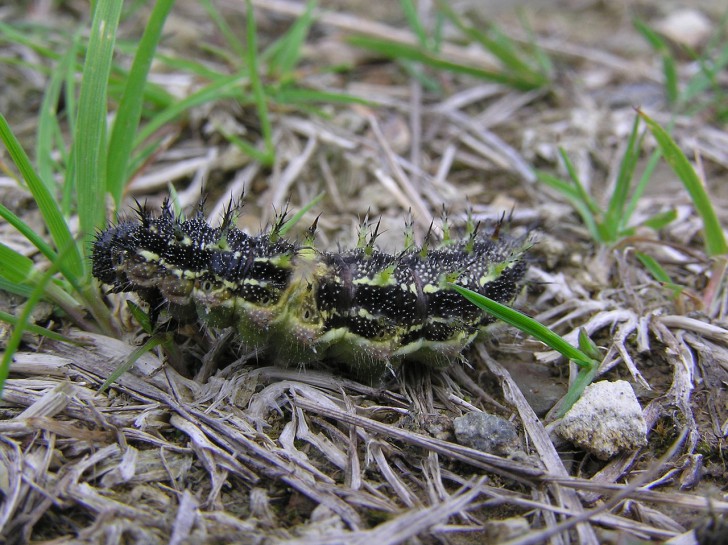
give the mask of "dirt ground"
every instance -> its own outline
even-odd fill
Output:
[[[350,248],[363,215],[381,219],[380,246],[393,253],[402,251],[404,216],[411,210],[420,241],[445,206],[451,222],[463,222],[467,208],[484,224],[510,213],[510,230],[533,237],[526,283],[513,305],[573,341],[582,326],[605,354],[599,381],[627,380],[636,394],[647,429],[646,444],[603,460],[558,436],[549,411],[564,394],[576,370],[544,346],[503,324],[492,325],[489,339],[468,349],[462,362],[440,372],[412,366],[362,384],[334,362],[285,368],[239,345],[231,332],[188,326],[176,336],[182,356],[173,366],[162,351],[147,353],[105,393],[98,388],[145,338],[127,309],[128,294],[104,294],[121,331],[117,339],[84,330],[45,305],[36,309],[35,322],[85,342],[81,347],[26,336],[0,401],[0,543],[279,543],[302,544],[367,543],[721,543],[728,540],[728,469],[725,458],[728,430],[728,294],[720,259],[706,256],[700,220],[682,183],[664,161],[659,163],[633,214],[634,226],[657,213],[676,210],[676,220],[656,231],[642,226],[612,245],[596,242],[569,202],[537,180],[536,169],[568,179],[559,151],[567,152],[587,189],[602,207],[608,201],[638,107],[663,125],[673,122],[673,138],[698,166],[723,226],[728,223],[728,118],[728,73],[717,73],[714,86],[673,114],[667,101],[660,58],[633,26],[635,17],[669,36],[683,88],[700,69],[687,50],[701,53],[728,43],[725,6],[717,1],[692,2],[687,14],[679,2],[463,1],[450,3],[476,28],[492,21],[522,45],[532,37],[553,64],[550,84],[528,91],[377,54],[349,43],[355,33],[417,44],[397,2],[322,1],[293,77],[304,88],[348,93],[369,102],[356,104],[272,104],[270,112],[276,156],[270,168],[254,161],[226,138],[231,133],[260,146],[261,124],[254,107],[231,99],[202,104],[158,131],[163,143],[136,172],[125,195],[127,210],[135,198],[157,208],[173,183],[183,206],[192,207],[204,192],[213,224],[231,195],[246,194],[238,226],[255,234],[287,203],[297,211],[323,190],[326,196],[300,220],[307,227],[319,214],[317,248]],[[51,62],[26,45],[0,39],[0,111],[33,156],[40,107]],[[227,68],[212,52],[227,45],[200,3],[184,0],[172,8],[160,53]],[[30,22],[60,43],[88,23],[86,3],[35,1],[0,6],[0,21],[15,27]],[[483,410],[513,424],[518,438],[501,452],[485,452],[457,440],[454,420]],[[274,42],[303,10],[302,2],[255,0],[259,44],[263,48]],[[8,155],[1,149],[1,202],[40,232],[44,229],[29,193],[16,183]],[[482,68],[497,66],[492,57],[445,24],[445,52],[454,63]],[[203,77],[158,63],[150,80],[181,98],[202,87]],[[636,256],[640,251],[656,259],[684,291],[678,295],[652,277]],[[137,39],[148,12],[142,6],[122,22],[120,43]],[[241,2],[215,1],[232,30],[246,28]],[[33,248],[8,225],[0,222],[0,239],[36,260]],[[642,173],[657,142],[648,133],[636,172]],[[21,301],[0,291],[0,309],[18,313]],[[417,5],[423,21],[434,22],[434,2]]]

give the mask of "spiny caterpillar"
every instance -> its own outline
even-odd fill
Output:
[[[219,227],[210,227],[199,204],[196,214],[186,221],[176,216],[166,200],[158,217],[139,205],[136,220],[124,220],[98,234],[93,245],[93,275],[116,292],[136,292],[154,311],[164,305],[180,323],[198,319],[210,328],[235,327],[244,345],[266,349],[275,362],[283,365],[335,358],[360,374],[375,375],[404,361],[418,361],[434,368],[443,368],[456,359],[492,319],[446,285],[450,281],[503,303],[513,300],[525,271],[526,241],[501,235],[499,223],[490,235],[485,235],[469,220],[463,240],[451,240],[446,219],[443,226],[443,239],[437,248],[430,247],[429,233],[423,246],[414,246],[411,224],[405,250],[394,256],[375,248],[379,225],[370,235],[367,221],[360,227],[358,247],[338,253],[318,251],[313,247],[314,224],[301,244],[283,238],[286,213],[278,215],[270,231],[253,237],[234,227],[234,205],[228,206]]]

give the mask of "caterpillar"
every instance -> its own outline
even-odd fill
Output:
[[[111,286],[111,292],[137,292],[155,313],[162,306],[179,322],[199,321],[210,328],[234,327],[244,345],[264,349],[277,364],[301,364],[316,360],[336,359],[360,374],[374,375],[407,361],[418,361],[434,369],[449,366],[492,320],[447,285],[451,281],[505,304],[512,300],[526,271],[527,241],[500,233],[500,223],[489,235],[469,221],[462,240],[452,240],[445,220],[442,241],[436,246],[430,244],[430,233],[421,246],[414,245],[409,224],[407,248],[395,255],[377,249],[378,226],[369,234],[366,220],[360,228],[357,247],[339,252],[318,251],[313,244],[315,222],[302,243],[284,238],[286,214],[279,214],[270,229],[252,237],[234,226],[234,206],[231,200],[218,227],[211,227],[204,215],[202,202],[189,220],[177,216],[166,199],[158,215],[139,205],[136,218],[123,220],[98,233],[92,245],[92,273],[100,282]]]

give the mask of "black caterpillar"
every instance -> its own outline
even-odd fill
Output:
[[[445,223],[443,241],[432,249],[427,239],[423,246],[411,245],[395,256],[376,249],[377,228],[367,237],[367,223],[361,227],[358,247],[338,253],[322,252],[313,248],[314,223],[304,244],[284,239],[285,214],[279,215],[270,231],[251,237],[235,227],[232,202],[219,227],[210,227],[200,206],[192,219],[181,220],[166,201],[158,217],[139,205],[136,220],[122,221],[98,234],[93,245],[93,275],[116,292],[135,292],[154,309],[166,304],[168,312],[179,321],[188,322],[198,319],[211,328],[235,327],[245,345],[265,348],[277,363],[287,364],[334,358],[356,370],[374,374],[405,361],[418,361],[434,368],[442,368],[454,361],[492,319],[446,285],[450,281],[503,303],[513,300],[527,266],[524,258],[527,242],[500,234],[500,223],[489,236],[484,234],[469,220],[463,240],[451,240]]]

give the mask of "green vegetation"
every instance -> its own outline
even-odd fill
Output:
[[[677,49],[656,31],[639,19],[634,21],[634,25],[662,60],[665,91],[670,105],[676,113],[695,115],[708,111],[719,123],[728,120],[728,93],[720,83],[719,76],[728,66],[728,44],[726,37],[728,30],[728,14],[726,12],[702,53],[689,50],[680,52],[690,56],[698,67],[697,72],[681,85],[678,73]]]
[[[659,153],[653,153],[637,183],[633,182],[644,135],[639,132],[640,117],[636,117],[620,165],[614,189],[605,208],[601,207],[595,198],[587,192],[573,164],[563,149],[559,152],[569,175],[570,181],[563,180],[543,171],[537,172],[538,180],[559,192],[563,197],[569,201],[582,218],[593,239],[602,244],[613,244],[621,239],[634,233],[637,226],[630,224],[631,218],[656,166],[659,159]],[[674,210],[647,219],[642,225],[658,230],[676,218]]]
[[[523,47],[493,24],[487,24],[480,28],[469,24],[451,8],[448,2],[437,1],[436,27],[431,37],[418,16],[412,0],[400,0],[407,21],[418,43],[407,43],[397,40],[361,35],[351,36],[348,40],[351,44],[364,48],[401,63],[432,88],[438,85],[413,68],[413,63],[419,63],[436,71],[442,70],[503,84],[518,90],[529,90],[544,87],[550,84],[553,71],[550,59],[534,42]],[[501,67],[496,69],[486,68],[463,59],[453,58],[442,52],[441,26],[446,19],[462,33],[465,42],[476,44],[493,57]]]
[[[601,361],[601,355],[598,349],[584,331],[580,331],[579,342],[579,348],[574,347],[557,334],[539,322],[528,316],[478,293],[454,284],[450,283],[451,287],[462,295],[470,302],[494,317],[515,327],[563,355],[568,360],[572,361],[581,369],[569,390],[562,400],[554,417],[559,418],[577,401],[585,389],[595,377]]]

